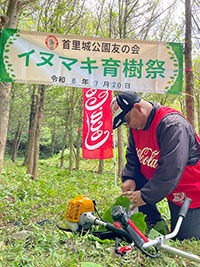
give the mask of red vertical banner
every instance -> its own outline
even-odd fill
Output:
[[[112,131],[113,133],[112,126],[112,114],[110,108],[110,104],[112,100],[112,91],[107,90],[91,89],[84,88],[83,91],[83,136],[82,151],[82,155],[84,159],[106,159],[113,158],[113,138]]]

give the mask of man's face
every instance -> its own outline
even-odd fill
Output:
[[[143,129],[145,124],[144,123],[144,118],[142,112],[142,110],[135,105],[134,106],[127,114],[126,114],[124,118],[126,122],[122,124],[124,124],[127,128],[134,128],[138,130],[139,130]]]

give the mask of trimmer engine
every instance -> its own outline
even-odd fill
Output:
[[[80,195],[75,198],[70,200],[67,208],[65,218],[67,221],[66,220],[67,227],[73,231],[77,231],[79,227],[86,229],[90,228],[91,225],[92,224],[85,221],[85,215],[88,213],[94,214],[95,209],[94,208],[94,204],[92,200],[85,196]]]

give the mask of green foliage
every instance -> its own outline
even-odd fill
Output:
[[[158,234],[166,235],[167,233],[167,231],[166,226],[164,221],[159,221],[159,223],[158,221],[154,227],[153,227],[148,235],[148,236],[150,239],[154,239],[156,237],[160,235]]]
[[[130,210],[130,200],[128,197],[120,196],[121,197],[117,197],[115,203],[108,209],[107,210],[103,215],[103,219],[107,222],[113,223],[113,220],[111,214],[112,209],[116,206],[121,206],[125,208],[127,212],[127,214]],[[140,212],[137,213],[133,214],[132,214],[130,218],[138,228],[139,229],[144,233],[145,233],[146,229],[146,224],[144,220],[145,219],[145,215]],[[100,230],[103,230],[103,227],[100,227]]]
[[[22,166],[20,160],[16,165],[8,161],[5,162],[2,173],[2,183],[0,186],[0,266],[4,267],[23,266],[42,266],[46,267],[53,266],[95,266],[116,267],[123,266],[197,266],[186,259],[169,254],[163,250],[160,251],[161,257],[156,259],[150,259],[142,254],[138,249],[134,249],[126,256],[122,257],[114,254],[114,243],[110,240],[106,240],[102,241],[89,234],[83,236],[69,233],[58,229],[55,224],[61,225],[65,225],[65,221],[64,217],[69,200],[79,195],[85,195],[92,199],[95,199],[99,211],[102,217],[115,202],[128,208],[130,202],[125,198],[119,197],[121,192],[120,185],[114,186],[114,175],[113,160],[105,160],[105,170],[103,174],[97,174],[97,161],[93,160],[82,160],[79,172],[74,170],[70,175],[66,169],[59,169],[59,157],[55,156],[48,160],[41,160],[39,168],[39,177],[37,181],[33,181],[26,173],[26,168]],[[200,241],[192,241],[177,242],[170,241],[170,245],[195,254],[199,254]],[[159,209],[167,213],[166,209],[167,201],[159,202]],[[41,223],[37,223],[44,220],[51,220]],[[137,218],[131,217],[135,223]],[[135,213],[134,216],[140,216]],[[140,217],[143,222],[144,218]]]
[[[116,206],[118,206],[118,205],[126,208],[126,209],[128,213],[130,205],[130,201],[127,197],[121,196],[117,198],[115,202],[103,215],[103,219],[108,222],[113,223],[112,217],[111,214],[112,209]]]
[[[147,215],[142,214],[144,213],[139,212],[137,213],[132,214],[130,218],[131,218],[131,219],[139,230],[144,233],[146,232],[147,225],[146,224],[144,220],[146,216]]]
[[[81,265],[81,267],[102,267],[102,265],[90,262],[82,262]]]

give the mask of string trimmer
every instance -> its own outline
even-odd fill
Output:
[[[92,234],[99,237],[103,239],[113,237],[117,240],[121,240],[125,241],[130,245],[120,248],[121,249],[116,248],[116,253],[123,254],[130,250],[135,246],[138,248],[146,255],[154,258],[159,256],[158,252],[161,248],[173,254],[181,256],[200,263],[200,257],[196,255],[192,254],[170,246],[166,245],[166,240],[173,238],[177,235],[183,220],[187,213],[191,200],[192,199],[186,198],[180,210],[177,221],[174,231],[169,234],[165,235],[161,235],[152,240],[147,238],[136,226],[133,222],[129,217],[125,208],[121,206],[116,206],[113,208],[111,213],[114,223],[105,222],[101,217],[96,208],[95,202],[87,197],[85,196],[79,196],[69,201],[65,216],[67,225],[67,230],[75,232],[89,232],[93,225],[99,225],[103,227],[109,231],[105,232],[92,232]],[[153,247],[155,250],[154,254],[147,252],[147,248]],[[96,211],[99,217],[94,216]]]

